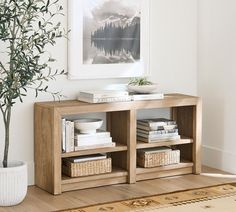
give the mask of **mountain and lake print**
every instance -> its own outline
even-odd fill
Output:
[[[83,7],[83,64],[107,64],[130,63],[134,63],[140,60],[140,54],[141,8],[141,0],[85,0]]]

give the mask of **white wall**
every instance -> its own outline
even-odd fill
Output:
[[[166,92],[179,92],[196,95],[197,91],[197,4],[197,0],[151,0],[151,18],[150,22],[151,28],[151,40],[150,44],[151,50],[151,62],[150,67],[152,73],[150,79],[155,82],[158,82],[160,90]],[[51,97],[47,95],[42,95],[36,100],[33,93],[29,92],[23,104],[17,104],[14,108],[12,120],[11,131],[10,159],[16,159],[28,161],[29,166],[29,184],[34,184],[34,156],[33,152],[34,147],[33,142],[33,103],[36,101],[42,101],[51,100]],[[124,79],[91,80],[73,81],[68,81],[65,77],[61,77],[55,82],[50,82],[50,86],[54,91],[61,90],[70,99],[75,98],[80,89],[102,88],[113,83],[125,83],[128,81]],[[66,57],[66,41],[61,41],[53,50],[51,54],[58,58],[57,67],[66,69],[67,64]],[[0,147],[2,147],[3,139],[2,135],[0,138]],[[61,0],[66,10],[66,0]],[[1,129],[0,134],[3,135],[3,125],[0,125]],[[66,25],[66,17],[62,21]],[[2,151],[0,151],[0,158],[2,158]]]
[[[235,82],[236,78],[236,0],[199,0],[199,49],[198,53],[199,60],[198,89],[199,95],[203,97],[203,162],[207,165],[231,172],[236,173],[236,167],[235,163],[236,153],[235,154],[236,144],[235,136],[236,128],[236,96],[235,98],[236,84]]]

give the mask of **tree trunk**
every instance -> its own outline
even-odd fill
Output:
[[[8,164],[8,160],[9,144],[9,135],[10,127],[11,111],[11,106],[8,106],[5,114],[5,122],[4,120],[5,128],[5,143],[4,154],[3,163],[3,167],[6,168]]]

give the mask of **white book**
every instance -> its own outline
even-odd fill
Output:
[[[80,91],[79,95],[82,97],[89,98],[93,98],[91,99],[98,98],[107,98],[114,97],[127,96],[130,94],[126,91],[122,91],[110,90],[91,90],[89,91]]]
[[[90,140],[92,139],[80,140],[75,140],[75,146],[81,146],[94,145],[108,143],[112,143],[112,138],[110,137],[106,138],[100,138],[94,139]]]
[[[157,100],[164,99],[164,94],[162,93],[152,93],[150,94],[131,94],[131,96],[133,101],[144,100]]]
[[[73,152],[74,150],[74,122],[67,120],[66,119],[65,128],[65,138],[66,148],[66,152]]]
[[[116,143],[114,142],[110,142],[112,143],[107,143],[94,145],[80,146],[79,147],[75,146],[75,151],[85,150],[90,149],[105,148],[110,147],[115,147],[116,145]]]
[[[155,135],[166,134],[164,135],[171,133],[178,133],[178,129],[163,130],[148,131],[148,130],[137,129],[137,133],[140,133],[151,136],[151,135]]]
[[[159,134],[152,134],[150,135],[138,132],[137,131],[137,136],[143,137],[146,138],[153,140],[156,139],[169,138],[175,136],[179,135],[178,134],[178,132],[176,133],[177,132],[173,133]]]
[[[142,141],[148,143],[153,143],[157,142],[166,141],[176,140],[180,139],[180,135],[175,135],[177,136],[166,137],[160,138],[156,139],[158,138],[153,139],[147,138],[141,136],[137,136],[137,140]]]
[[[75,163],[87,161],[97,160],[102,159],[106,159],[107,157],[107,155],[105,154],[96,154],[92,155],[89,155],[74,157],[64,159],[67,160],[73,163]]]
[[[61,142],[62,152],[65,152],[66,150],[66,145],[65,130],[65,126],[66,120],[67,119],[63,118],[61,120]]]
[[[140,149],[139,148],[138,153],[147,153],[145,154],[157,153],[162,152],[171,151],[173,150],[169,147],[163,146],[165,147],[159,147],[147,149]]]
[[[109,102],[107,103],[112,102],[124,102],[133,100],[131,98],[131,96],[125,96],[113,97],[97,98],[90,98],[84,97],[79,95],[77,99],[80,101],[91,103],[105,103]]]
[[[95,133],[93,134],[86,134],[76,133],[75,135],[75,139],[80,140],[88,138],[89,139],[103,138],[110,137],[110,132],[106,131],[102,131],[100,130]]]

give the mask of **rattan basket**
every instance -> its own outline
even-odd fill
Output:
[[[105,158],[107,159],[102,159],[90,161],[81,162],[77,163],[73,163],[67,160],[63,160],[62,170],[63,174],[64,174],[70,177],[79,177],[92,175],[108,173],[112,171],[112,165],[111,158]]]
[[[147,168],[159,166],[163,166],[167,165],[176,164],[180,162],[180,150],[171,150],[173,151],[168,151],[152,153],[146,152],[138,152],[137,157],[137,165],[141,167]]]

